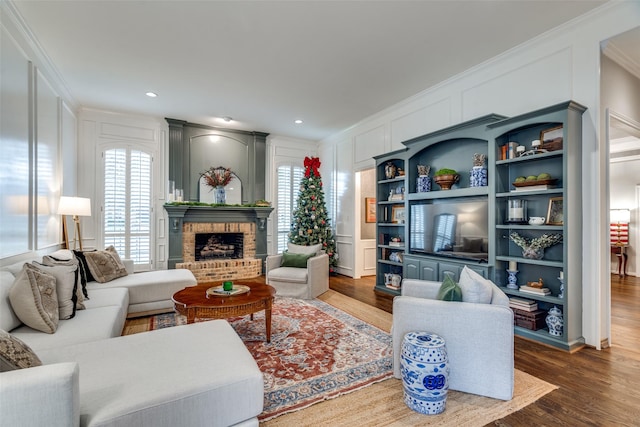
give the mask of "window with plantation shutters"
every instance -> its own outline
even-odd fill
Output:
[[[277,252],[280,253],[287,249],[288,235],[291,225],[291,221],[293,217],[293,209],[295,208],[300,189],[301,182],[304,176],[304,168],[298,166],[284,165],[278,167],[277,172],[277,230],[276,234],[277,238]]]
[[[103,218],[103,239],[105,247],[111,245],[115,247],[121,257],[133,260],[137,270],[151,269],[151,261],[152,189],[151,185],[152,169],[152,156],[146,152],[129,148],[115,148],[104,151],[104,187]]]

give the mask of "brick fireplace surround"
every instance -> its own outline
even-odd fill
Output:
[[[266,221],[273,208],[215,207],[179,205],[164,205],[169,215],[169,268],[185,268],[191,270],[199,283],[203,283],[257,277],[263,273],[263,262],[266,257]],[[216,259],[200,261],[195,261],[195,236],[200,233],[243,233],[243,259]]]

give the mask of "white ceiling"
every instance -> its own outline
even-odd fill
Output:
[[[394,104],[601,5],[606,1],[574,0],[366,1],[56,1],[12,0],[13,3],[64,80],[67,89],[79,106],[178,119],[215,126],[223,126],[215,119],[227,115],[234,119],[232,127],[318,141]],[[159,94],[154,100],[144,95],[148,90]],[[297,118],[305,120],[301,126],[292,122]]]

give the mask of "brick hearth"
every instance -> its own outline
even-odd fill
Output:
[[[199,283],[250,278],[260,276],[262,272],[262,260],[256,257],[256,223],[241,222],[235,223],[218,223],[184,222],[182,232],[182,257],[184,261],[176,264],[176,268],[183,268],[191,270]],[[200,261],[195,261],[195,236],[200,233],[243,233],[243,247],[244,259],[223,259]]]

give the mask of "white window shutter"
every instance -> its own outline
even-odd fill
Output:
[[[150,154],[145,152],[128,148],[115,148],[104,151],[104,227],[103,232],[105,246],[113,245],[123,258],[132,259],[136,265],[137,269],[150,269],[151,263],[152,187],[151,183],[152,169],[152,158]]]
[[[304,176],[304,168],[298,166],[288,165],[278,166],[277,173],[277,250],[280,253],[287,249],[288,236],[293,216],[292,214],[297,202],[301,182]]]

